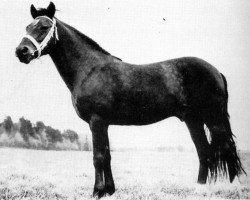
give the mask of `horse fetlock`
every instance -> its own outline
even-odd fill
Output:
[[[93,197],[97,197],[100,198],[104,196],[105,196],[106,193],[105,186],[103,183],[104,182],[99,182],[99,183],[94,185],[93,196]]]

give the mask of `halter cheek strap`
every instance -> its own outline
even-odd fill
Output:
[[[54,17],[52,21],[49,17],[45,16],[40,16],[34,19],[36,20],[40,18],[45,18],[51,21],[52,22],[52,26],[49,31],[48,33],[42,42],[39,44],[33,36],[29,35],[28,34],[23,37],[26,38],[30,40],[34,45],[36,47],[36,51],[33,52],[33,55],[37,50],[38,54],[37,58],[39,58],[41,55],[42,51],[47,45],[50,40],[54,35],[55,32],[56,41],[57,40],[59,40],[58,35],[56,24],[56,21]]]

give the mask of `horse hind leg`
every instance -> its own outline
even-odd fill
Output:
[[[205,184],[207,180],[208,175],[209,161],[209,155],[210,149],[208,141],[205,134],[204,128],[204,124],[202,120],[197,116],[190,116],[185,119],[185,122],[190,132],[191,136],[192,139],[195,145],[199,159],[199,169],[198,180],[197,182],[201,184]]]

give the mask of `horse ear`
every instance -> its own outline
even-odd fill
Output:
[[[34,19],[37,17],[37,11],[33,4],[32,4],[30,8],[30,10],[31,14]]]
[[[55,13],[55,6],[53,2],[50,2],[49,6],[47,7],[47,11],[48,17],[53,18]]]

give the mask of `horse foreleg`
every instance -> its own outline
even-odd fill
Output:
[[[93,148],[93,162],[95,169],[95,183],[94,187],[93,196],[98,196],[99,198],[105,195],[106,191],[109,195],[113,194],[115,190],[110,163],[111,159],[109,147],[108,132],[107,133],[108,125],[101,117],[97,115],[93,115],[90,120],[90,128],[92,132]],[[105,176],[105,181],[104,179]]]
[[[189,116],[185,121],[188,128],[190,132],[191,136],[196,148],[199,159],[200,164],[199,169],[198,180],[197,182],[201,184],[205,184],[208,176],[209,158],[209,153],[210,149],[208,141],[205,134],[204,127],[204,123],[198,118],[200,117],[191,117]]]
[[[95,182],[94,186],[93,197],[98,196],[99,198],[105,195],[104,173],[104,171],[105,155],[107,143],[106,145],[107,131],[108,126],[103,119],[97,115],[93,115],[90,120],[89,124],[92,132],[93,148],[93,162],[95,169]]]
[[[111,158],[109,145],[108,136],[107,137],[107,143],[105,155],[104,168],[105,185],[105,191],[110,195],[112,195],[115,191],[115,187],[113,178],[111,168],[110,161],[111,163]]]

